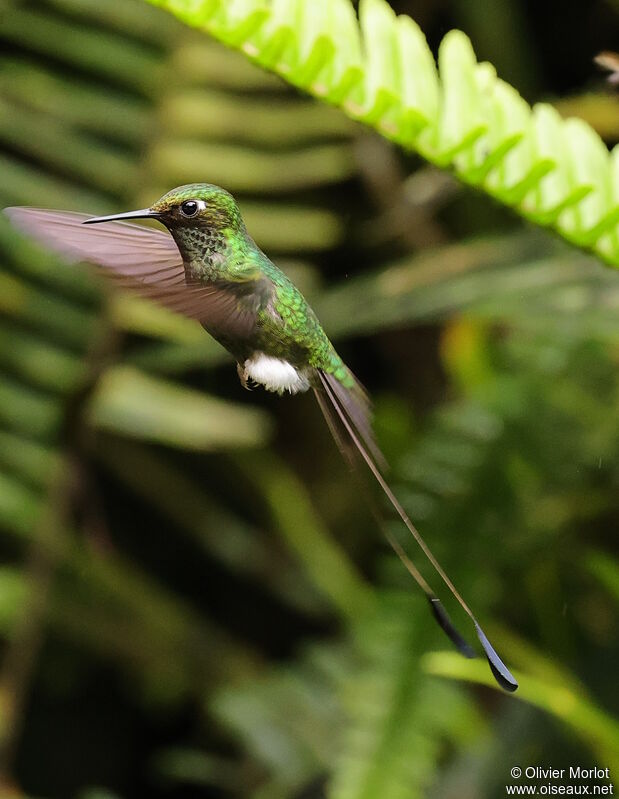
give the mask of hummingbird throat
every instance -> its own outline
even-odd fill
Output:
[[[187,270],[195,278],[207,280],[225,279],[231,245],[230,239],[220,232],[214,232],[199,226],[192,227],[188,226],[179,228],[169,228],[171,233],[180,251]]]

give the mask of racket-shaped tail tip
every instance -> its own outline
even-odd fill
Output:
[[[453,624],[447,612],[438,598],[434,596],[427,596],[433,614],[439,625],[454,644],[460,653],[465,657],[471,659],[476,657],[474,650],[458,631]]]
[[[474,622],[477,634],[486,655],[492,673],[500,687],[509,692],[515,692],[518,688],[518,683],[503,662],[483,631],[479,624]]]

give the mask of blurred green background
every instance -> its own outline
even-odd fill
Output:
[[[507,697],[493,688],[484,662],[466,662],[451,652],[406,573],[385,545],[310,396],[287,398],[242,391],[230,358],[196,325],[134,298],[112,295],[88,270],[68,266],[16,234],[0,216],[0,779],[2,796],[90,799],[251,797],[255,799],[447,799],[504,796],[512,765],[600,766],[619,779],[617,604],[619,600],[619,276],[361,128],[139,0],[0,0],[0,205],[27,204],[103,213],[142,207],[179,182],[210,181],[237,195],[252,235],[304,290],[343,356],[375,397],[377,436],[392,466],[391,481],[408,511],[521,680],[520,694]],[[574,2],[515,0],[401,0],[391,5],[419,21],[433,49],[451,26],[466,30],[480,59],[487,59],[531,101],[546,100],[589,121],[611,145],[619,139],[619,102],[592,65],[592,56],[619,43],[619,7],[609,0]],[[395,522],[394,531],[411,554],[418,554]]]

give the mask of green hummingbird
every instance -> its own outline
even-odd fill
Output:
[[[422,551],[472,621],[495,678],[505,690],[514,691],[519,686],[487,638],[476,619],[405,512],[384,477],[385,462],[372,432],[371,404],[365,390],[339,356],[310,306],[292,281],[262,252],[248,233],[235,199],[226,190],[211,184],[198,183],[181,186],[166,193],[149,208],[108,216],[89,218],[86,214],[22,207],[4,209],[16,227],[72,261],[85,261],[96,265],[128,287],[177,312],[195,319],[235,357],[240,380],[246,388],[251,383],[280,394],[313,390],[335,440],[351,466],[363,461]],[[474,658],[473,650],[457,631],[442,604],[375,511],[383,533],[426,596],[436,620],[463,655]],[[155,219],[164,225],[168,232],[145,228],[126,222],[135,219]]]

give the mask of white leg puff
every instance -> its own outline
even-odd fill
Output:
[[[308,378],[286,360],[267,355],[261,352],[256,352],[253,356],[245,361],[243,366],[246,375],[254,382],[264,386],[267,390],[281,394],[287,391],[293,394],[306,391],[311,387]]]

